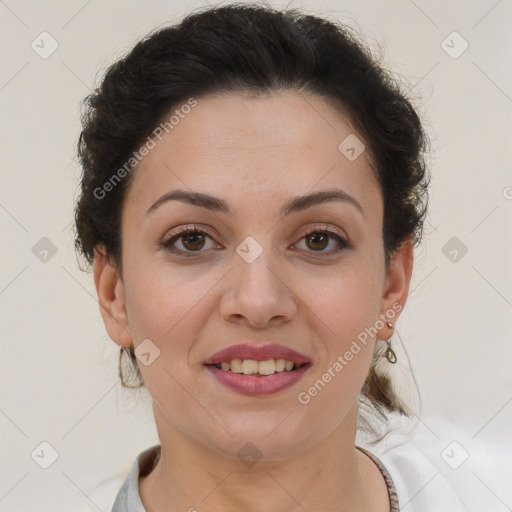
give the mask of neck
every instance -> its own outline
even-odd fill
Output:
[[[161,457],[155,469],[146,477],[140,479],[139,486],[141,498],[147,510],[169,510],[170,503],[173,509],[190,511],[207,509],[213,512],[243,510],[254,512],[297,512],[307,510],[322,510],[326,512],[364,511],[369,510],[387,512],[389,508],[387,487],[379,470],[368,457],[355,448],[356,421],[357,411],[340,424],[338,428],[320,442],[309,448],[280,460],[262,458],[245,464],[236,456],[228,456],[197,441],[170,426],[155,407],[155,415],[161,443]]]

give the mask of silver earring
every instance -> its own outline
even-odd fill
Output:
[[[391,364],[395,364],[397,362],[397,358],[396,354],[392,348],[391,345],[391,338],[385,340],[387,344],[387,348],[384,354],[384,356]],[[389,328],[393,328],[395,326],[389,321],[387,321],[387,325]]]
[[[391,338],[386,340],[385,340],[387,344],[387,348],[385,353],[383,354],[390,363],[395,364],[397,361],[397,357],[394,351],[391,346]]]

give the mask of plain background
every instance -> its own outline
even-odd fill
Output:
[[[75,259],[71,227],[79,173],[74,153],[79,131],[79,103],[98,84],[105,67],[129,50],[136,40],[158,26],[173,22],[206,2],[172,1],[19,1],[0,1],[2,63],[0,82],[2,186],[0,192],[1,257],[0,276],[1,337],[2,343],[0,413],[1,448],[0,511],[50,511],[53,503],[111,475],[126,472],[138,452],[158,442],[149,403],[144,394],[138,401],[118,384],[117,346],[108,338],[100,316],[91,274],[81,272]],[[425,117],[432,141],[430,210],[423,245],[416,250],[416,263],[410,297],[397,329],[406,346],[421,393],[423,408],[421,420],[432,432],[431,456],[440,458],[441,451],[455,439],[469,454],[469,458],[457,471],[447,466],[441,471],[466,482],[473,510],[499,511],[512,510],[510,455],[505,455],[512,427],[512,343],[512,286],[511,63],[511,0],[451,1],[296,1],[289,5],[358,26],[362,36],[383,49],[387,65],[405,78]],[[30,456],[45,440],[59,453],[58,459],[45,471]],[[56,51],[44,60],[30,45],[46,31],[59,43]],[[49,245],[46,236],[54,247],[42,262],[41,249]],[[466,43],[470,46],[459,57],[452,58]],[[284,7],[286,2],[270,2],[274,7]]]

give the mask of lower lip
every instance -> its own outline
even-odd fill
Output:
[[[246,395],[253,396],[273,394],[290,387],[301,379],[309,368],[310,364],[306,364],[295,370],[279,372],[266,376],[258,376],[241,374],[223,370],[211,365],[205,367],[217,378],[220,383],[237,392]]]

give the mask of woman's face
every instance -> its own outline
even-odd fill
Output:
[[[96,275],[105,323],[112,338],[123,347],[134,343],[144,381],[153,398],[159,436],[181,434],[209,447],[234,455],[249,441],[266,456],[278,458],[320,442],[338,430],[355,425],[358,397],[371,361],[375,334],[364,330],[376,326],[382,339],[393,332],[378,319],[389,310],[396,321],[397,304],[404,305],[410,274],[411,246],[403,250],[388,274],[385,270],[382,232],[383,208],[381,192],[371,172],[368,150],[356,156],[363,148],[342,113],[318,96],[287,92],[256,99],[240,94],[228,93],[198,98],[197,105],[174,126],[138,164],[122,210],[122,280],[108,264],[97,259]],[[245,375],[232,359],[274,360],[274,362],[244,364],[243,371],[276,372],[270,375]],[[307,364],[297,370],[274,371],[278,358]],[[216,353],[238,344],[250,345],[247,352],[234,350],[211,360]],[[337,199],[307,198],[322,191],[339,193]],[[178,190],[197,199],[161,199]],[[202,233],[183,235],[183,230],[195,228]],[[206,364],[223,360],[225,369]],[[300,354],[302,359],[285,352],[288,348]],[[273,343],[282,348],[263,350]]]

